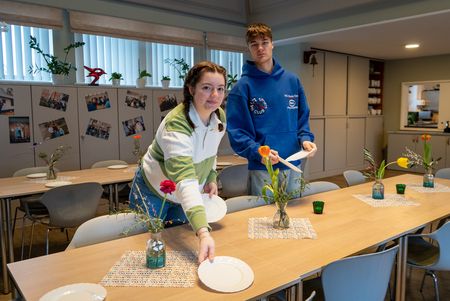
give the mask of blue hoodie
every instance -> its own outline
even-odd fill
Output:
[[[285,71],[274,59],[274,67],[270,75],[258,69],[253,61],[248,61],[244,64],[242,77],[228,95],[226,108],[227,114],[227,129],[231,146],[236,153],[248,159],[250,170],[264,170],[265,166],[261,162],[261,157],[258,152],[258,148],[262,145],[267,145],[271,148],[278,151],[280,157],[285,158],[301,150],[301,146],[304,141],[313,141],[314,137],[309,128],[309,109],[303,88],[298,77],[292,73]],[[282,169],[288,169],[279,163],[274,167]],[[291,163],[298,165],[300,161]]]

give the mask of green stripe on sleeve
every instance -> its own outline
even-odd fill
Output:
[[[193,229],[195,233],[201,228],[203,227],[207,227],[210,232],[211,228],[207,222],[205,210],[205,206],[200,205],[192,207],[185,212],[190,224]]]

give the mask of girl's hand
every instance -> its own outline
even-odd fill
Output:
[[[210,199],[213,195],[218,195],[218,188],[216,183],[212,182],[208,183],[204,186],[204,192],[209,194]]]
[[[207,259],[211,261],[214,259],[215,249],[215,244],[214,240],[209,232],[206,228],[202,228],[197,231],[197,233],[199,240],[199,247],[198,262],[200,263]]]

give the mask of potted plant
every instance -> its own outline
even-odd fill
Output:
[[[165,59],[165,61],[163,61],[171,66],[178,72],[180,80],[181,78],[184,82],[184,80],[190,68],[189,64],[187,64],[183,58],[181,59]]]
[[[228,74],[227,77],[227,90],[231,90],[236,82],[237,82],[237,74],[231,75],[233,74]]]
[[[64,48],[64,54],[65,52],[64,60],[61,60],[57,57],[44,52],[41,48],[36,38],[30,35],[29,48],[36,50],[37,53],[41,54],[45,61],[47,65],[46,67],[33,66],[29,65],[29,73],[43,72],[47,72],[52,74],[52,79],[55,84],[60,83],[64,78],[68,76],[71,70],[77,71],[76,67],[69,62],[67,60],[68,55],[71,50],[76,48],[81,47],[86,44],[83,42],[77,42],[69,44],[68,46]]]
[[[110,77],[109,81],[112,81],[112,86],[120,86],[120,80],[123,80],[122,74],[118,72],[113,72]]]
[[[151,77],[152,75],[144,69],[145,70],[139,71],[138,79],[136,81],[136,87],[139,88],[144,88],[146,84],[146,79],[147,77]]]
[[[161,83],[163,87],[163,89],[167,89],[169,87],[171,78],[169,77],[171,76],[168,76],[164,75],[163,77],[162,75]]]

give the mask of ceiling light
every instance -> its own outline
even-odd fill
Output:
[[[405,45],[405,48],[408,49],[412,49],[420,47],[420,45],[418,44],[409,44]]]

